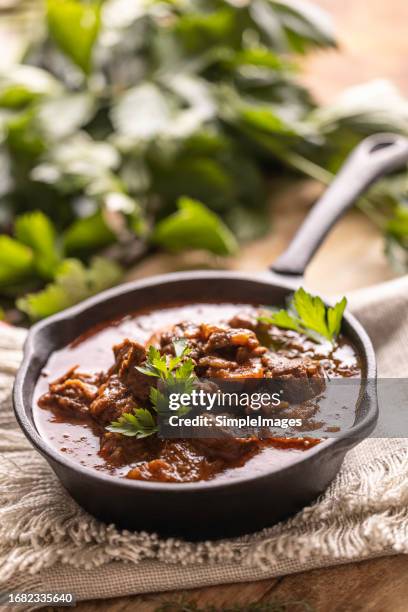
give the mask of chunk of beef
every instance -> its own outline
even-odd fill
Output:
[[[171,328],[161,333],[159,338],[161,347],[164,348],[165,346],[172,345],[175,339],[183,337],[184,338],[193,340],[196,339],[200,339],[201,333],[200,326],[190,321],[182,321]]]
[[[259,341],[254,332],[248,329],[240,328],[233,328],[225,326],[221,326],[202,324],[201,329],[203,340],[207,340],[204,350],[207,352],[211,352],[215,350],[223,349],[229,347],[248,347],[251,351],[258,347],[259,347]]]
[[[195,481],[206,479],[209,464],[201,454],[197,454],[189,440],[164,440],[156,456],[150,456],[149,460],[140,463],[127,473],[127,478],[141,480],[153,480],[163,482],[172,482]]]
[[[107,381],[99,388],[95,397],[89,407],[89,413],[99,423],[107,424],[119,418],[124,413],[133,411],[137,406],[134,398],[129,390],[120,379],[117,374],[111,374]]]
[[[237,438],[231,436],[227,435],[217,438],[197,438],[190,440],[194,447],[202,453],[210,460],[222,460],[226,462],[235,463],[243,458],[248,459],[248,456],[252,455],[259,449],[259,441],[256,437],[246,438]]]
[[[66,373],[56,380],[50,383],[48,392],[41,396],[38,402],[40,407],[62,412],[74,417],[79,417],[87,415],[90,405],[96,396],[98,391],[98,386],[103,378],[101,374],[89,374],[77,372],[77,367],[73,367]]]
[[[262,357],[262,361],[268,373],[275,378],[280,378],[285,376],[289,376],[297,378],[301,378],[317,376],[321,377],[323,375],[320,365],[316,362],[308,358],[289,358],[278,354],[278,353],[269,352]]]
[[[316,396],[323,392],[325,388],[325,382],[323,370],[317,362],[307,358],[298,358],[290,359],[276,353],[269,352],[262,357],[262,363],[265,369],[265,376],[270,378],[277,379],[284,390],[283,399],[290,402],[298,403]]]
[[[251,330],[256,331],[258,326],[258,322],[256,318],[252,315],[247,313],[239,313],[231,318],[228,322],[231,327],[236,328],[242,328]]]
[[[248,437],[235,437],[231,429],[217,425],[214,415],[207,415],[207,427],[208,437],[192,438],[190,441],[195,450],[203,454],[208,460],[213,461],[218,460],[229,464],[238,462],[243,458],[247,459],[249,455],[253,454],[260,448],[260,442],[258,438],[254,436]]]
[[[118,466],[127,465],[136,462],[149,460],[153,457],[157,456],[160,451],[162,443],[156,436],[143,439],[138,439],[134,437],[127,437],[117,433],[109,432],[105,432],[100,439],[100,449],[99,453],[109,465]]]
[[[249,386],[253,378],[254,379],[262,379],[264,376],[264,369],[260,360],[254,358],[240,365],[233,370],[220,369],[215,372],[211,370],[207,375],[211,377],[240,381],[245,381]],[[244,388],[247,388],[246,383]]]
[[[306,450],[320,443],[320,438],[300,437],[272,437],[274,438],[269,438],[268,443],[272,446],[276,448],[289,449]]]
[[[215,351],[219,351],[226,348],[235,348],[243,346],[248,347],[251,351],[260,346],[259,342],[254,332],[248,329],[240,328],[233,328],[226,325],[205,323],[198,326],[189,322],[183,322],[173,327],[172,329],[162,333],[160,337],[160,344],[162,348],[167,349],[177,338],[184,337],[189,341],[189,346],[196,348],[200,348],[202,353],[209,354]]]
[[[238,364],[234,361],[228,360],[218,356],[210,355],[204,356],[206,357],[201,357],[198,361],[198,366],[203,368],[207,368],[213,370],[233,370],[237,368]]]
[[[127,478],[138,480],[152,480],[162,482],[190,482],[211,479],[214,475],[214,470],[218,472],[229,465],[233,466],[242,465],[251,455],[256,453],[258,449],[258,440],[251,440],[230,438],[217,440],[212,439],[200,440],[164,440],[161,448],[156,457],[150,460],[141,462],[128,472]]]
[[[260,358],[268,349],[261,345],[254,331],[243,327],[233,327],[223,324],[204,323],[198,326],[188,322],[183,322],[162,333],[159,339],[162,353],[174,354],[173,341],[182,336],[188,339],[189,357],[196,364],[196,373],[200,376],[210,378],[259,378],[263,376],[263,369]]]
[[[154,383],[155,379],[144,374],[138,371],[137,367],[141,365],[146,360],[146,352],[144,347],[137,342],[126,339],[120,344],[115,346],[113,349],[115,357],[115,365],[113,370],[117,373],[118,377],[125,387],[132,393],[136,400],[142,402],[147,400],[150,392],[150,388]]]
[[[115,359],[115,364],[117,368],[125,367],[129,365],[131,360],[135,365],[140,365],[144,361],[146,357],[146,352],[144,346],[137,342],[126,339],[123,342],[117,345],[113,346],[113,351]]]
[[[256,357],[252,357],[242,362],[240,362],[224,359],[218,356],[211,355],[200,358],[197,365],[197,369],[200,374],[209,378],[218,378],[235,380],[239,380],[255,378],[262,378],[264,374],[264,369],[260,359]]]
[[[178,475],[175,467],[163,459],[155,459],[142,463],[134,468],[133,468],[127,473],[126,477],[133,480],[151,481],[166,482],[177,482],[183,480]]]
[[[255,332],[249,329],[239,327],[233,328],[229,327],[205,326],[204,335],[207,340],[203,350],[208,356],[199,361],[199,366],[207,365],[208,369],[206,375],[211,377],[235,379],[256,378],[261,378],[263,375],[263,368],[259,358],[262,355],[267,351],[266,347],[261,346]],[[221,359],[213,355],[227,355],[229,360],[223,364]]]

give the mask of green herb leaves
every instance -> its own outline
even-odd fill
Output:
[[[341,321],[347,302],[345,297],[333,307],[326,307],[320,297],[309,294],[302,287],[295,292],[293,299],[293,306],[299,317],[302,327],[316,332],[320,335],[330,340],[337,336],[340,330]]]
[[[0,107],[10,109],[18,109],[23,108],[28,104],[32,102],[37,101],[44,97],[61,94],[61,84],[49,73],[45,70],[34,66],[24,65],[17,65],[8,73],[0,73]]]
[[[18,295],[24,288],[28,292],[17,299],[16,306],[32,320],[37,320],[53,314],[105,289],[115,284],[121,279],[122,269],[114,262],[102,257],[94,257],[87,268],[79,259],[64,257],[68,247],[77,244],[87,246],[85,232],[78,231],[70,235],[66,245],[58,235],[55,227],[49,218],[40,211],[32,211],[17,217],[15,223],[15,238],[0,234],[0,290],[10,295]],[[45,283],[49,283],[37,293],[32,291],[39,288]]]
[[[5,235],[0,235],[0,286],[16,286],[25,282],[32,283],[40,279],[51,280],[61,262],[61,253],[58,243],[55,228],[49,219],[40,211],[34,211],[18,216],[15,223],[15,239]]]
[[[194,370],[194,362],[188,358],[189,349],[185,338],[178,338],[173,343],[175,356],[161,355],[160,351],[152,345],[149,348],[145,363],[136,369],[143,374],[159,379],[159,387],[151,386],[150,393],[150,400],[153,410],[164,419],[169,414],[169,394],[174,392],[181,393],[190,393],[196,381]],[[112,422],[106,429],[111,432],[139,438],[150,436],[158,431],[156,421],[149,410],[141,408],[135,408],[132,413],[124,413],[118,421]],[[180,415],[186,411],[182,407],[175,413]]]
[[[130,437],[136,437],[139,439],[147,437],[157,432],[157,425],[152,413],[147,409],[137,408],[131,413],[124,413],[118,420],[113,422],[105,428],[110,432],[117,433]]]
[[[17,300],[17,305],[22,312],[26,313],[31,320],[37,320],[52,315],[81,301],[117,283],[121,277],[122,272],[119,266],[113,262],[101,257],[95,257],[87,268],[78,259],[66,259],[61,263],[56,272],[54,281],[50,283],[41,291],[34,293],[29,293]]]
[[[153,235],[153,241],[173,252],[180,251],[188,247],[195,249],[204,249],[219,255],[226,255],[234,253],[237,249],[237,243],[233,235],[219,217],[199,202],[188,198],[181,198],[178,203],[179,210],[159,223]]]
[[[182,358],[188,354],[189,350],[184,339],[178,339],[173,343],[176,355],[173,357],[166,355],[161,355],[160,351],[152,345],[149,348],[145,365],[137,367],[138,371],[146,375],[156,377],[166,381],[171,378],[175,369],[180,365]]]
[[[43,279],[52,279],[58,266],[61,262],[61,255],[57,240],[56,230],[50,220],[41,211],[35,211],[23,215],[17,218],[15,225],[15,237],[21,243],[31,248],[33,255],[33,262],[38,273]]]
[[[97,1],[84,3],[77,0],[47,0],[47,16],[49,31],[51,35],[64,53],[86,74],[90,72],[93,47],[99,32],[100,24],[100,16],[101,2]]]
[[[362,136],[382,130],[407,133],[407,101],[383,81],[355,88],[330,107],[318,109],[308,91],[296,79],[296,57],[314,48],[335,46],[332,27],[320,10],[303,0],[252,0],[248,3],[202,0],[158,3],[115,0],[47,0],[30,28],[24,26],[29,44],[16,45],[23,50],[30,46],[29,64],[12,65],[0,74],[0,296],[9,305],[10,296],[17,295],[25,311],[36,317],[72,301],[61,293],[66,284],[65,257],[78,257],[86,271],[96,254],[131,264],[154,245],[174,253],[195,248],[222,256],[234,253],[239,242],[257,237],[268,230],[267,187],[292,168],[327,182]],[[375,215],[384,217],[379,224],[387,237],[390,254],[402,253],[402,268],[408,266],[408,230],[398,206],[406,201],[406,186],[391,195],[388,181],[381,196],[369,200]],[[50,308],[45,308],[43,295],[38,297],[41,307],[29,308],[24,296],[52,281]],[[16,219],[34,206],[42,213],[22,223]],[[90,293],[82,290],[75,293],[76,298]],[[81,272],[82,280],[93,273]]]
[[[317,342],[323,338],[333,343],[340,332],[342,318],[347,302],[345,297],[333,307],[326,307],[320,297],[309,294],[303,288],[299,288],[294,294],[292,302],[287,310],[281,310],[270,315],[264,315],[259,318],[262,322],[286,329],[297,331],[304,334]]]
[[[33,268],[33,261],[34,257],[31,249],[6,235],[0,235],[0,287],[10,288],[10,286],[14,285],[28,278]]]

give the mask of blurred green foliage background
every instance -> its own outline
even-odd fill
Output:
[[[157,248],[175,252],[186,249],[205,249],[219,256],[235,253],[240,241],[255,239],[268,229],[266,206],[269,185],[284,173],[310,176],[328,184],[351,149],[367,134],[385,130],[408,134],[408,103],[390,83],[377,82],[348,90],[335,106],[319,108],[297,77],[297,59],[311,50],[336,46],[335,34],[327,17],[311,3],[300,0],[120,0],[86,0],[8,1],[0,11],[0,39],[9,41],[0,63],[0,294],[6,314],[17,310],[35,321],[120,281],[123,268]],[[408,267],[408,243],[407,172],[403,172],[381,181],[358,206],[383,230],[387,252],[402,272]]]

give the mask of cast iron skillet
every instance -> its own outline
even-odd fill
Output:
[[[275,305],[283,304],[286,298],[301,282],[307,264],[334,223],[367,187],[382,175],[408,162],[408,140],[396,135],[377,135],[364,140],[351,156],[338,176],[309,215],[286,252],[275,262],[270,271],[260,274],[208,271],[174,273],[126,284],[105,292],[33,326],[29,332],[24,351],[24,359],[16,378],[14,389],[14,405],[17,418],[28,439],[47,460],[65,488],[82,507],[97,518],[130,529],[151,531],[194,539],[216,538],[248,533],[273,524],[303,507],[324,490],[338,472],[346,452],[374,430],[378,415],[375,385],[367,384],[376,377],[376,362],[372,345],[365,331],[352,315],[347,313],[344,318],[343,331],[355,344],[363,365],[362,387],[354,425],[351,429],[299,455],[295,462],[284,468],[273,467],[266,473],[252,477],[243,477],[226,482],[209,481],[196,483],[174,484],[143,482],[108,476],[75,463],[52,447],[38,435],[33,419],[32,399],[34,388],[42,368],[53,351],[66,345],[94,325],[142,308],[159,306],[167,302],[190,301],[215,301],[248,302]]]

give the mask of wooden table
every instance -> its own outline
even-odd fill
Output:
[[[197,589],[191,591],[128,597],[113,600],[86,602],[78,605],[79,612],[91,612],[103,609],[109,612],[153,612],[164,601],[184,596],[201,608],[211,604],[218,608],[239,603],[244,611],[246,603],[275,601],[303,601],[309,603],[315,612],[408,612],[408,557],[398,556],[313,571],[251,583],[226,585]],[[342,53],[334,51],[318,53],[309,60],[305,68],[305,81],[313,88],[319,100],[330,101],[346,86],[382,77],[393,79],[408,96],[408,73],[406,67],[406,57],[408,53],[408,37],[405,32],[408,21],[408,2],[403,0],[319,0],[315,2],[333,14],[341,37]],[[325,293],[340,292],[369,285],[391,278],[393,274],[384,256],[382,239],[373,226],[359,212],[351,212],[336,228],[311,265],[307,276],[308,286]],[[238,258],[228,263],[230,268],[253,270],[264,269],[285,246],[313,200],[318,194],[320,187],[307,181],[303,185],[285,188],[274,211],[275,224],[273,233],[257,243],[245,247]],[[132,273],[132,278],[199,265],[214,265],[214,261],[188,257],[158,256],[145,263]],[[289,612],[302,612],[304,608],[294,607]]]
[[[83,612],[153,612],[164,602],[175,601],[194,602],[197,606],[197,612],[204,612],[207,606],[213,605],[220,611],[227,606],[240,605],[243,612],[247,612],[246,604],[274,602],[304,602],[310,606],[289,606],[283,612],[407,612],[408,604],[408,556],[398,556],[329,568],[310,571],[289,576],[248,583],[223,585],[171,593],[124,597],[112,600],[85,602],[78,605],[77,610]]]

